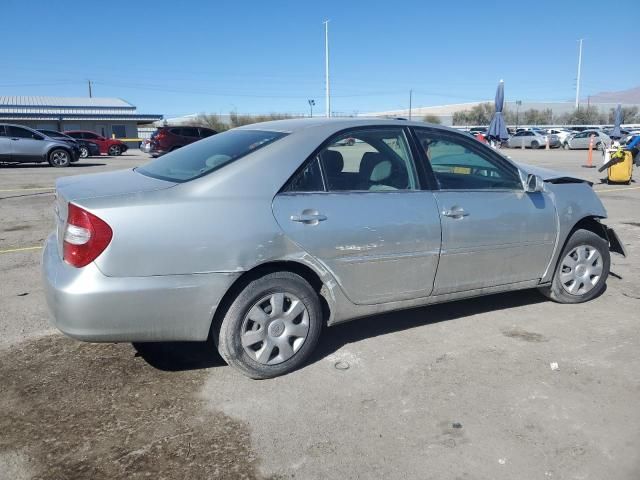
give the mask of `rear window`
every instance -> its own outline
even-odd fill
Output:
[[[137,169],[138,172],[151,177],[174,182],[186,182],[205,175],[279,139],[287,134],[279,132],[249,130],[230,130],[173,151]]]

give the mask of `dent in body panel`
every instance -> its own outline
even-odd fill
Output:
[[[417,191],[399,192],[351,192],[282,194],[275,197],[273,203],[273,212],[278,224],[290,240],[302,250],[313,256],[328,269],[351,302],[358,304],[374,304],[429,295],[432,290],[440,249],[440,220],[432,192]],[[292,221],[292,217],[306,210],[314,210],[327,217],[325,221],[314,224],[308,224]]]
[[[571,231],[578,222],[586,217],[607,218],[607,212],[599,198],[588,183],[575,183],[553,184],[545,183],[545,188],[549,191],[556,207],[558,222],[558,234],[554,251],[543,275],[542,282],[549,282],[553,276],[558,259]]]

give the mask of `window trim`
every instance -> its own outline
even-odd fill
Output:
[[[418,148],[421,160],[433,176],[435,183],[434,191],[451,192],[524,192],[524,187],[522,183],[522,179],[518,168],[506,159],[494,151],[490,147],[462,134],[455,132],[427,127],[411,127],[415,140],[417,146],[419,143],[417,131],[427,131],[434,135],[445,139],[448,137],[455,139],[460,139],[460,143],[474,153],[478,154],[481,158],[488,158],[488,161],[513,172],[514,176],[518,181],[519,188],[511,188],[473,189],[448,189],[440,188],[437,178],[431,164],[422,150]]]
[[[284,183],[276,195],[299,195],[323,193],[326,194],[382,193],[384,194],[420,192],[425,190],[423,184],[425,180],[421,174],[421,168],[415,153],[415,147],[410,129],[403,125],[365,125],[363,126],[350,127],[338,131],[328,137],[308,156],[288,179]],[[322,162],[319,162],[324,190],[322,191],[305,191],[307,192],[286,191],[286,189],[296,176],[300,174],[314,159],[318,158],[320,153],[325,149],[329,147],[340,137],[350,132],[368,130],[388,130],[391,129],[397,129],[403,132],[408,146],[416,182],[416,187],[412,190],[408,189],[404,190],[327,190],[327,184],[326,175]]]

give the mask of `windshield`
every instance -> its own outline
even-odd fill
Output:
[[[186,182],[205,175],[279,139],[287,134],[278,132],[251,130],[231,130],[226,132],[209,137],[167,154],[137,169],[139,173],[156,178],[176,182]]]

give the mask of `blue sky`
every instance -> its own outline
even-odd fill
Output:
[[[503,77],[507,100],[568,100],[575,96],[578,38],[584,38],[582,91],[585,96],[602,91],[626,89],[640,85],[640,63],[637,59],[637,41],[640,30],[640,4],[636,1],[615,1],[616,11],[608,13],[602,1],[469,2],[391,1],[199,1],[97,1],[3,0],[1,39],[5,47],[0,55],[0,95],[36,95],[87,96],[86,78],[94,81],[94,96],[118,96],[136,105],[141,113],[158,113],[170,116],[199,112],[227,113],[308,112],[307,98],[316,99],[316,112],[324,112],[324,37],[322,20],[330,19],[332,110],[346,114],[408,107],[408,90],[414,89],[414,106],[447,104],[493,98],[497,82]]]

